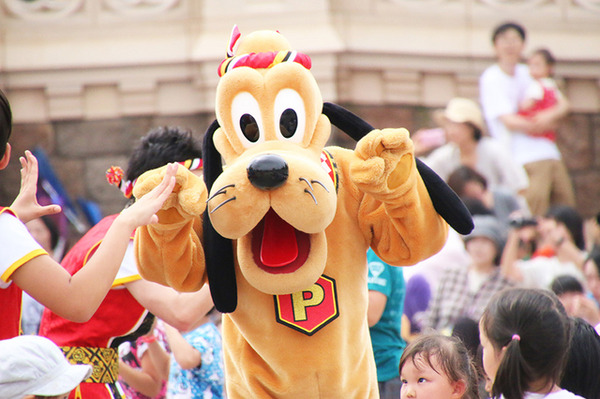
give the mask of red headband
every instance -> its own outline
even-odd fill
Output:
[[[218,72],[219,77],[223,76],[227,72],[234,68],[245,66],[256,69],[270,68],[282,62],[297,62],[309,70],[311,67],[311,60],[308,55],[294,51],[284,51],[252,53],[238,56],[228,57],[219,65]]]

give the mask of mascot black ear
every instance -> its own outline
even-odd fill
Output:
[[[212,299],[217,310],[223,313],[229,313],[235,311],[237,304],[237,290],[232,241],[220,235],[213,227],[207,209],[203,216],[203,230],[205,263]],[[216,119],[209,127],[203,138],[203,150],[204,180],[209,193],[214,182],[222,172],[221,157],[214,145],[213,138],[214,132],[220,127]]]
[[[416,157],[416,162],[417,168],[427,189],[435,209],[442,218],[455,230],[459,233],[464,235],[468,234],[472,231],[474,226],[471,214],[455,192],[431,169]],[[323,110],[323,114],[327,116],[332,124],[345,133],[357,141],[373,130],[373,127],[361,118],[348,110],[338,105],[331,103],[324,103]]]

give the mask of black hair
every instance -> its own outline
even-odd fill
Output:
[[[466,124],[472,128],[473,137],[476,142],[479,142],[483,136],[483,132],[482,131],[479,127],[474,124],[470,122],[466,122]]]
[[[524,42],[526,39],[526,33],[525,28],[521,25],[515,22],[505,22],[494,29],[492,36],[492,43],[495,43],[498,36],[509,30],[515,30],[519,35]]]
[[[481,215],[488,215],[495,216],[492,209],[485,205],[483,201],[477,198],[470,196],[462,196],[461,199],[472,216]]]
[[[8,142],[12,132],[12,115],[11,108],[9,102],[4,93],[0,89],[0,159],[3,157],[6,151],[6,145]]]
[[[549,49],[545,48],[539,48],[532,52],[532,55],[540,55],[545,61],[548,66],[553,67],[556,63],[556,59]]]
[[[489,376],[494,382],[492,388],[492,398],[503,397],[507,399],[523,399],[527,391],[531,390],[533,382],[542,382],[550,384],[558,384],[566,361],[571,337],[571,324],[564,308],[557,296],[549,290],[520,288],[510,288],[499,292],[493,296],[485,309],[480,322],[481,329],[497,351],[506,348],[495,376]]]
[[[600,380],[599,376],[600,364],[600,337],[592,325],[580,318],[572,318],[573,330],[573,335],[563,376],[559,385],[563,388],[586,399],[596,399],[600,398]]]
[[[466,183],[471,182],[476,182],[481,184],[485,190],[488,186],[487,179],[481,174],[471,167],[464,165],[462,165],[457,168],[449,175],[447,179],[447,183],[459,197],[463,197],[465,194],[465,187]]]
[[[52,249],[55,249],[58,244],[60,237],[60,233],[58,227],[56,223],[51,215],[44,215],[40,217],[40,218],[48,230],[50,235],[50,244]]]
[[[430,367],[439,374],[445,374],[451,382],[464,381],[466,385],[466,390],[463,398],[468,399],[478,399],[478,372],[470,354],[467,348],[459,338],[446,336],[439,333],[424,333],[417,338],[406,347],[403,352],[399,364],[400,374],[404,366],[408,361],[412,361],[414,365],[418,367],[418,362],[421,362]],[[435,358],[441,370],[437,370],[434,364]]]
[[[551,290],[558,296],[567,293],[585,293],[582,283],[578,279],[571,275],[559,275],[552,281],[551,286]]]
[[[480,345],[480,341],[478,323],[474,320],[468,317],[460,317],[456,322],[452,330],[452,336],[460,339],[466,347],[472,359],[476,358],[478,349]]]
[[[597,269],[599,276],[600,274],[600,246],[598,245],[594,245],[594,246],[589,253],[586,259],[586,263],[588,261],[592,261]]]
[[[142,137],[130,156],[126,173],[127,179],[133,181],[145,172],[165,165],[171,162],[182,162],[191,159],[202,158],[201,142],[193,137],[191,131],[179,127],[167,126],[162,126],[150,130],[146,135]]]
[[[576,209],[571,206],[563,205],[555,205],[548,210],[545,216],[565,225],[568,230],[575,245],[582,250],[585,248],[585,240],[583,230],[583,219]]]

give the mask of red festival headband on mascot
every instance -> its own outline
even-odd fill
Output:
[[[218,74],[220,78],[226,73],[231,70],[238,67],[249,67],[255,69],[267,69],[284,62],[295,62],[300,64],[310,71],[312,64],[311,59],[308,55],[295,51],[284,51],[252,53],[234,56],[233,51],[238,40],[241,35],[236,24],[232,31],[229,47],[227,53],[227,58],[220,63],[218,70]]]

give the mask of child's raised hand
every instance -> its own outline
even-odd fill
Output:
[[[38,165],[37,160],[30,151],[27,150],[24,157],[19,158],[21,165],[21,185],[19,193],[10,207],[17,215],[23,223],[27,222],[45,215],[55,214],[61,211],[61,206],[54,204],[45,206],[41,206],[37,200]]]
[[[172,192],[176,182],[175,176],[179,165],[176,163],[172,163],[167,166],[165,175],[161,183],[121,213],[120,217],[126,217],[131,220],[133,229],[140,226],[159,222],[156,214],[161,208],[164,202]]]

